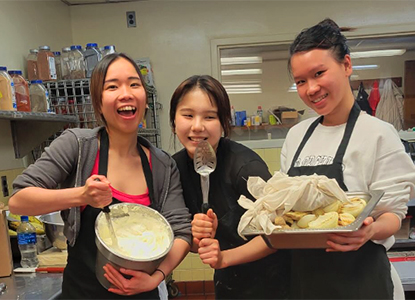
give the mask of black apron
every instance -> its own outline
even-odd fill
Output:
[[[100,284],[96,276],[95,271],[96,256],[98,250],[95,243],[95,221],[101,210],[87,205],[81,214],[81,228],[75,244],[73,247],[68,246],[68,262],[64,272],[61,299],[159,299],[158,289],[157,288],[152,291],[130,296],[123,296],[109,292]],[[107,176],[109,142],[107,133],[104,128],[101,132],[99,168],[98,174]],[[137,146],[141,159],[148,188],[151,206],[154,202],[153,185],[151,172],[147,156],[137,140]],[[115,197],[111,204],[120,203]]]
[[[393,285],[391,277],[390,263],[387,256],[385,247],[369,241],[357,251],[345,252],[325,252],[325,249],[298,249],[292,250],[292,262],[290,298],[295,299],[393,299]],[[356,122],[360,113],[360,107],[355,103],[350,113],[342,140],[334,158],[332,165],[306,166],[295,167],[296,162],[304,146],[319,123],[323,121],[323,115],[310,125],[294,157],[288,173],[289,176],[311,175],[315,173],[319,175],[325,175],[330,178],[336,179],[342,189],[347,191],[343,178],[342,164],[344,155]]]
[[[253,262],[216,270],[214,274],[215,294],[215,299],[287,299],[289,286],[289,251],[281,250],[260,260]],[[209,197],[211,206],[218,216],[218,227],[215,239],[219,241],[221,250],[236,248],[246,243],[237,233],[237,228],[241,217],[245,211],[236,201],[240,196],[232,185],[234,178],[225,178],[231,157],[227,156],[227,150],[220,141],[217,152],[217,166],[214,172],[210,174],[210,184]],[[179,158],[176,156],[182,182],[186,202],[192,213],[201,213],[202,196],[200,182],[200,175],[195,172],[193,160],[185,154]]]

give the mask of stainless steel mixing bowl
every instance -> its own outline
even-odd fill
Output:
[[[102,211],[98,216],[95,223],[95,232],[96,236],[95,241],[98,249],[97,253],[96,268],[96,276],[100,283],[107,289],[111,287],[111,283],[104,277],[104,273],[103,266],[109,263],[118,270],[122,267],[123,268],[141,271],[152,274],[165,258],[171,249],[173,244],[174,238],[173,230],[168,222],[160,213],[153,209],[139,204],[127,203],[120,203],[118,204],[114,204],[110,206],[111,214],[117,215],[123,211],[138,210],[146,215],[146,217],[153,218],[165,225],[167,229],[169,237],[169,245],[164,252],[156,256],[146,259],[138,259],[122,255],[118,253],[105,244],[99,235],[98,224],[101,218],[105,219],[105,215]]]
[[[61,250],[67,250],[67,240],[63,232],[64,227],[64,223],[61,217],[60,212],[53,212],[48,214],[42,215],[39,219],[43,222],[46,235],[54,247],[55,247]]]

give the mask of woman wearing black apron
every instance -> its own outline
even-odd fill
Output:
[[[228,96],[224,88],[216,79],[206,76],[193,76],[181,83],[172,96],[170,112],[170,119],[172,127],[178,138],[185,148],[173,156],[179,168],[185,202],[194,218],[192,224],[192,232],[195,239],[192,251],[199,252],[202,261],[216,269],[214,277],[216,299],[287,299],[289,272],[289,257],[287,252],[281,251],[276,252],[266,247],[261,237],[257,237],[248,242],[242,239],[237,232],[237,227],[244,210],[237,202],[241,194],[252,198],[247,189],[246,180],[249,176],[259,176],[267,181],[271,176],[266,165],[256,153],[246,147],[227,138],[230,130],[230,105]],[[200,175],[195,172],[193,160],[194,151],[197,144],[202,139],[208,141],[216,151],[217,163],[215,171],[210,174],[209,204],[213,208],[206,213],[202,215],[202,196],[200,180]],[[272,254],[262,259],[251,263],[243,264],[243,247],[249,244],[254,247],[259,244],[264,246],[263,254]],[[211,247],[224,251],[223,259],[212,261],[202,253],[205,249]],[[211,238],[212,223],[215,218],[218,222],[215,239]],[[208,225],[206,229],[201,224]]]
[[[191,236],[190,214],[184,203],[178,170],[172,158],[143,138],[137,136],[137,129],[146,111],[147,97],[139,67],[131,58],[119,52],[105,56],[95,67],[91,79],[91,95],[95,113],[106,126],[92,129],[70,129],[65,131],[46,149],[41,158],[23,172],[13,183],[14,191],[9,203],[11,212],[27,215],[38,215],[60,210],[65,225],[64,230],[68,245],[68,261],[64,272],[61,299],[159,299],[158,286],[165,278],[181,261],[190,250]],[[120,268],[119,272],[109,264],[104,266],[105,278],[113,285],[108,290],[102,286],[96,278],[95,269],[97,250],[95,243],[95,220],[103,207],[121,201],[130,202],[152,207],[161,213],[172,226],[175,238],[171,251],[153,274]]]
[[[412,162],[406,154],[396,132],[392,126],[362,112],[355,102],[349,83],[352,68],[349,50],[338,26],[332,20],[326,19],[315,26],[301,32],[290,47],[289,67],[296,84],[298,93],[303,102],[321,116],[315,119],[308,119],[293,127],[288,134],[281,153],[281,170],[291,176],[319,174],[335,179],[344,191],[359,191],[366,192],[372,189],[385,190],[385,195],[360,229],[356,232],[345,234],[330,234],[326,249],[304,249],[292,251],[291,279],[290,297],[294,299],[385,299],[403,299],[402,286],[395,272],[391,267],[386,251],[393,241],[392,235],[400,228],[400,223],[406,212],[405,204],[414,192],[414,179],[415,169]]]

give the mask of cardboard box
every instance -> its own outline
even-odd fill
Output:
[[[283,124],[289,124],[293,125],[297,123],[298,121],[298,112],[296,111],[285,111],[281,113],[281,120]]]
[[[11,276],[13,268],[13,262],[11,248],[10,239],[8,231],[8,225],[6,215],[6,211],[7,207],[0,209],[0,277]]]

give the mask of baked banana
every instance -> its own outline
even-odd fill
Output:
[[[325,213],[332,212],[339,212],[342,203],[338,200],[336,200],[336,201],[329,205],[323,208],[323,209]]]
[[[277,216],[274,221],[275,226],[276,225],[283,226],[287,225],[283,217],[281,216]]]
[[[304,216],[297,222],[298,227],[302,228],[306,228],[308,227],[310,222],[316,220],[317,218],[317,216],[313,214],[308,214]]]
[[[320,215],[316,220],[309,222],[308,227],[308,228],[313,229],[325,229],[334,228],[338,226],[338,219],[339,217],[337,212],[330,212],[323,215]]]
[[[350,224],[355,221],[355,217],[352,214],[348,213],[341,213],[339,214],[339,218],[338,225],[341,226],[346,226]]]
[[[285,214],[285,216],[286,216],[290,218],[295,221],[298,221],[299,220],[304,216],[308,214],[307,212],[294,211],[290,211]]]
[[[324,212],[323,208],[317,208],[319,209],[315,209],[315,210],[311,212],[317,216],[323,215],[325,214],[325,210]]]
[[[363,210],[366,205],[366,201],[362,199],[356,197],[351,199],[350,198],[350,203],[344,203],[340,211],[342,213],[349,213],[355,217],[356,218]]]

